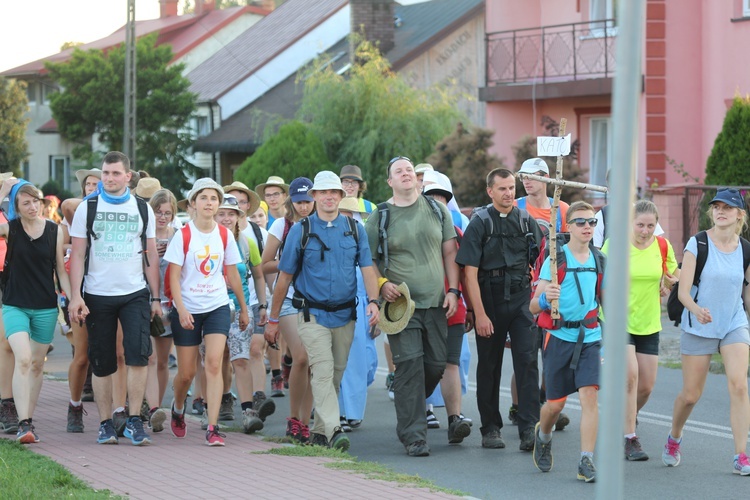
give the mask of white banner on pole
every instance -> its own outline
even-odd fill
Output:
[[[570,154],[571,144],[571,134],[568,134],[563,137],[557,137],[545,136],[537,137],[537,156],[547,156],[551,157],[566,156]]]

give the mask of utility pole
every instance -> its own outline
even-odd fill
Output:
[[[126,53],[125,64],[125,91],[124,114],[123,145],[123,153],[127,155],[130,160],[132,169],[135,169],[136,161],[136,44],[135,21],[135,0],[127,0],[127,12],[126,35],[125,49]]]

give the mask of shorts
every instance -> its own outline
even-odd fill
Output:
[[[282,305],[281,310],[279,314],[279,318],[286,316],[292,315],[296,315],[299,311],[299,310],[292,306],[292,300],[289,298],[285,298]]]
[[[254,321],[251,317],[250,325],[244,330],[240,330],[239,323],[239,315],[235,315],[235,320],[230,324],[227,343],[229,348],[229,358],[230,362],[239,359],[250,359],[250,347],[251,333]]]
[[[179,315],[175,307],[170,313],[170,318],[174,341],[175,346],[200,346],[204,334],[222,334],[228,337],[230,328],[230,308],[228,303],[211,311],[204,313],[192,313],[194,329],[188,330],[182,327],[179,320]]]
[[[460,359],[462,350],[463,340],[465,333],[464,324],[459,324],[457,325],[449,325],[447,328],[447,363],[458,366],[460,363]]]
[[[637,335],[629,334],[629,344],[635,346],[636,353],[659,356],[659,332],[646,335]]]
[[[257,303],[251,306],[251,312],[252,316],[251,320],[252,324],[250,331],[253,334],[258,334],[263,335],[265,331],[265,325],[258,325],[260,314],[260,304]]]
[[[120,296],[103,296],[84,293],[84,300],[90,312],[86,319],[88,334],[88,356],[94,374],[98,377],[105,377],[117,371],[117,336],[118,320],[122,326],[125,361],[127,366],[147,366],[149,357],[152,353],[152,344],[150,334],[151,309],[149,299],[151,293],[145,288],[131,294]]]
[[[8,338],[15,333],[24,332],[29,333],[30,339],[41,344],[50,344],[53,340],[55,328],[57,324],[58,312],[58,308],[42,309],[37,309],[21,308],[7,304],[3,310],[3,320],[5,328],[5,337]]]
[[[701,337],[684,331],[681,332],[680,346],[681,354],[686,355],[709,355],[720,352],[722,346],[738,343],[742,343],[750,345],[750,331],[747,325],[746,325],[729,332],[721,339]]]
[[[547,399],[552,401],[562,399],[578,391],[579,388],[589,386],[599,386],[599,373],[601,364],[600,349],[601,342],[597,341],[583,344],[579,359],[575,371],[570,366],[577,343],[562,340],[546,332],[543,350],[544,376]]]

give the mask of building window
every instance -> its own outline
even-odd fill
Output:
[[[613,146],[612,141],[613,138],[611,117],[590,118],[589,167],[589,182],[598,185],[606,186],[606,173],[608,168],[612,163]]]
[[[590,0],[589,7],[590,35],[593,37],[616,36],[616,22],[617,4],[618,0]],[[604,20],[614,20],[605,23]]]
[[[750,0],[743,0],[742,5],[742,11],[743,17],[750,17]]]
[[[205,136],[210,133],[209,126],[209,122],[208,117],[204,116],[194,116],[192,119],[192,126],[194,137],[197,138]]]
[[[50,167],[49,178],[57,183],[59,187],[66,190],[70,190],[70,175],[69,156],[50,156]]]
[[[26,90],[27,98],[29,105],[32,105],[36,103],[36,82],[28,81],[26,82],[27,86]]]
[[[50,95],[59,89],[50,82],[41,82],[42,92],[42,103],[45,105],[49,105],[50,101]]]

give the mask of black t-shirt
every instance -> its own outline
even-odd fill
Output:
[[[526,235],[526,229],[521,227],[520,210],[516,206],[506,217],[499,213],[493,206],[488,206],[488,211],[493,223],[493,235],[488,239],[487,229],[484,220],[478,216],[473,216],[465,232],[456,259],[459,265],[477,267],[481,272],[501,269],[510,275],[519,278],[529,275],[529,239]],[[543,236],[542,232],[534,218],[529,217],[529,231],[532,235],[538,248]]]
[[[56,246],[58,226],[52,221],[46,221],[44,231],[39,238],[32,240],[23,228],[20,220],[16,219],[9,223],[9,229],[8,242],[12,241],[12,249],[8,268],[3,271],[8,275],[2,299],[3,303],[21,308],[36,309],[49,309],[57,307],[57,297],[55,287],[53,266],[54,258],[53,250]]]

